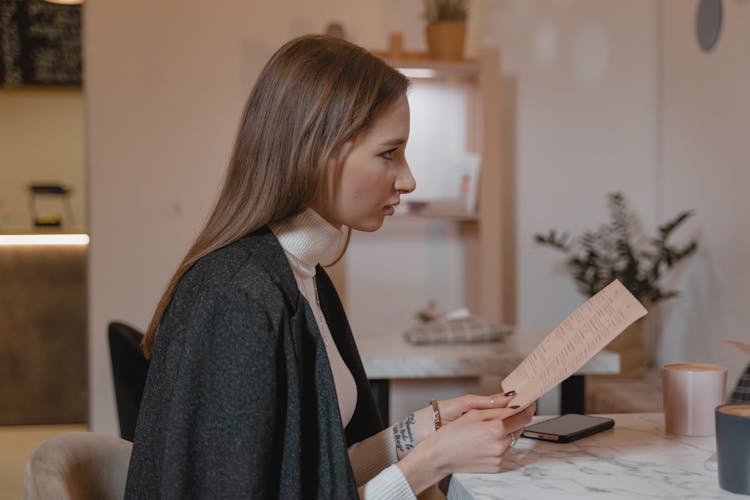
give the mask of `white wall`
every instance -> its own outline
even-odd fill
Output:
[[[747,123],[750,116],[750,68],[746,51],[750,44],[750,5],[746,2],[724,1],[723,27],[717,44],[709,54],[700,50],[694,32],[697,0],[666,0],[662,28],[664,40],[663,117],[663,185],[660,210],[666,214],[690,207],[697,211],[689,229],[700,236],[699,254],[682,273],[678,285],[685,295],[673,303],[673,310],[665,319],[661,356],[664,361],[701,360],[729,365],[729,383],[731,387],[747,362],[747,356],[719,342],[720,338],[735,338],[750,342],[750,263],[750,221],[746,215],[750,210],[750,128]]]
[[[603,2],[596,0],[505,0],[490,10],[486,43],[500,45],[504,52],[504,74],[516,85],[515,110],[515,169],[517,173],[517,292],[518,322],[529,327],[553,327],[583,300],[562,264],[562,255],[534,244],[532,234],[554,228],[578,234],[584,229],[594,228],[607,220],[606,193],[622,190],[645,224],[653,224],[658,197],[657,168],[659,157],[659,72],[658,10],[656,1]]]
[[[69,197],[73,218],[71,222],[61,200],[50,197],[37,197],[36,203],[37,215],[50,213],[62,215],[66,226],[86,227],[86,195],[87,191],[84,160],[84,143],[83,94],[81,89],[45,87],[0,88],[0,231],[30,230],[32,223],[32,216],[29,205],[28,188],[30,183],[49,182],[60,183],[72,189]]]
[[[597,0],[507,0],[487,4],[485,44],[503,47],[506,96],[511,100],[505,107],[515,112],[506,118],[511,169],[516,171],[517,209],[517,322],[526,327],[551,329],[583,301],[563,263],[563,255],[535,244],[532,235],[552,229],[569,230],[574,236],[607,222],[606,193],[622,191],[647,228],[654,225],[660,192],[658,173],[660,142],[659,10],[657,0],[632,0],[625,2],[604,2]],[[557,392],[539,401],[540,414],[558,412]]]

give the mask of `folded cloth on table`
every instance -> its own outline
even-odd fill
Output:
[[[512,327],[505,325],[497,325],[472,315],[461,317],[443,317],[411,327],[404,332],[405,339],[410,343],[420,345],[425,344],[494,342],[502,340],[513,331]]]

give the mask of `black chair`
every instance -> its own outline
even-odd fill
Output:
[[[119,322],[109,322],[108,329],[109,346],[112,365],[115,394],[121,438],[132,441],[134,436],[136,423],[144,389],[149,363],[139,345],[144,335],[132,327]]]
[[[750,365],[749,363],[744,372],[738,381],[729,400],[729,403],[737,404],[750,403]]]

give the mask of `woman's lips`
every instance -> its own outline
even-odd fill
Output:
[[[396,201],[390,204],[385,205],[384,207],[384,211],[385,211],[387,215],[392,215],[395,211],[395,207],[400,204],[400,200],[397,199]]]

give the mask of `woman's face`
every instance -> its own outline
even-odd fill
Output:
[[[402,96],[391,105],[373,125],[354,140],[344,146],[337,165],[330,169],[326,191],[311,206],[330,223],[337,227],[344,225],[360,231],[375,231],[381,227],[385,216],[393,215],[395,206],[399,203],[401,194],[415,190],[416,184],[405,158],[405,149],[409,134],[410,111],[406,96]]]

